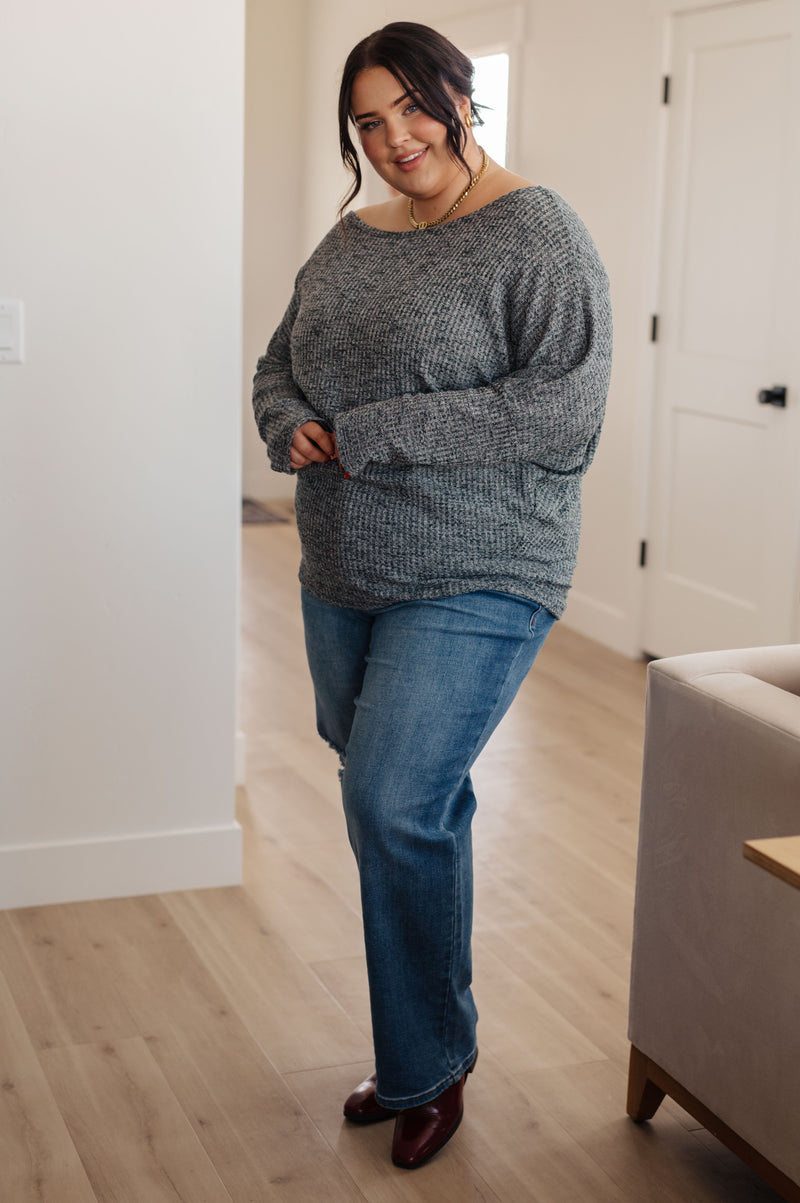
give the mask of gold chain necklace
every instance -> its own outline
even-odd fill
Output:
[[[429,221],[416,222],[414,215],[413,199],[409,197],[408,202],[408,218],[415,230],[422,230],[438,225],[447,220],[464,200],[486,172],[490,161],[485,151],[482,147],[483,163],[480,172],[475,176],[470,178],[470,182],[452,206],[442,216]]]

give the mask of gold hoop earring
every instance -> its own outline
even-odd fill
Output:
[[[470,129],[473,125],[473,121],[472,117],[470,113],[467,113],[465,120],[465,125]]]

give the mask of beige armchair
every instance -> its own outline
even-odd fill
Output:
[[[800,645],[689,655],[653,662],[649,667],[629,1025],[632,1046],[627,1111],[638,1122],[652,1118],[666,1093],[738,1154],[788,1200],[800,1202],[800,891],[744,858],[743,845],[748,839],[800,835]]]

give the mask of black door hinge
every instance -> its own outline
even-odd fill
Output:
[[[658,315],[653,314],[651,320],[651,330],[650,341],[653,343],[657,342],[658,334]]]
[[[667,106],[670,102],[670,76],[666,75],[663,78],[663,82],[662,103]]]
[[[642,540],[640,544],[640,554],[639,563],[641,568],[646,567],[647,553],[647,544],[646,540]]]

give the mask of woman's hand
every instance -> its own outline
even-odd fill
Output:
[[[290,449],[290,464],[293,470],[299,470],[313,462],[324,463],[338,458],[335,437],[314,420],[301,425],[294,434]]]

